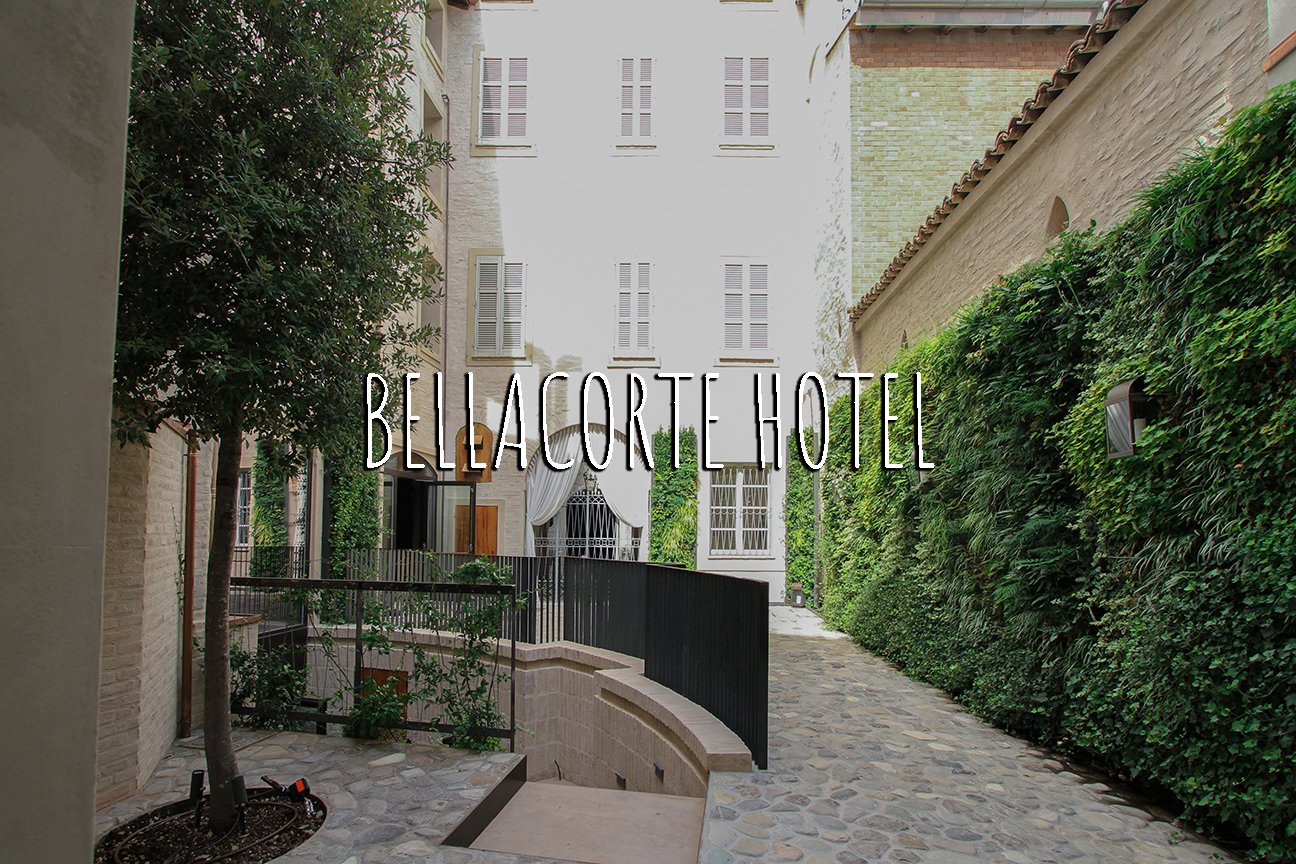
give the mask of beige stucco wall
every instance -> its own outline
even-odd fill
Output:
[[[4,424],[0,424],[0,630],[0,730],[0,833],[5,861],[82,862],[91,860],[96,727],[94,704],[98,681],[112,364],[133,5],[129,0],[47,0],[0,4],[0,328],[0,388],[5,400]]]
[[[1069,208],[1072,226],[1084,226],[1091,220],[1106,228],[1128,210],[1132,197],[1237,108],[1260,100],[1266,92],[1261,63],[1268,49],[1266,6],[1258,0],[1151,0],[1103,49],[990,174],[951,215],[853,327],[853,351],[860,369],[882,371],[906,332],[910,342],[930,335],[997,277],[1045,253],[1047,220],[1054,196],[1061,196]],[[940,203],[935,196],[926,210]]]
[[[185,438],[168,425],[151,437],[150,446],[112,447],[109,475],[109,511],[105,553],[102,667],[100,671],[97,776],[96,799],[100,806],[130,795],[142,785],[175,739],[178,723],[182,635],[180,630],[186,460]],[[204,593],[212,466],[210,450],[199,453],[196,494],[195,597],[200,600]],[[195,708],[202,704],[195,687]]]

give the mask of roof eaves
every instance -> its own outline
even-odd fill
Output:
[[[1066,60],[1047,81],[1041,82],[1033,95],[1011,119],[1007,127],[998,133],[992,146],[954,184],[950,193],[924,221],[913,238],[898,252],[875,285],[851,308],[849,315],[852,322],[856,321],[894,281],[902,270],[959,204],[975,189],[1057,98],[1110,39],[1128,22],[1148,0],[1116,0],[1107,4],[1104,12],[1069,49]]]

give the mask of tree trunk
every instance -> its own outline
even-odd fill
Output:
[[[230,699],[229,632],[228,627],[229,594],[233,549],[236,537],[236,509],[242,445],[242,421],[237,416],[220,434],[215,485],[212,540],[209,552],[206,584],[204,741],[207,769],[211,792],[209,815],[214,832],[219,835],[231,829],[237,819],[231,782],[239,773],[232,737]]]

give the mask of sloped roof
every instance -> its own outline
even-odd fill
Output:
[[[950,193],[925,220],[915,235],[897,254],[877,282],[850,311],[850,321],[855,321],[874,303],[953,211],[982,181],[1070,84],[1101,49],[1134,15],[1147,0],[1109,0],[1100,18],[1088,27],[1083,37],[1071,45],[1065,61],[1048,81],[1044,81],[996,137],[994,143],[953,186]]]

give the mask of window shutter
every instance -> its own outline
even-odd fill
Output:
[[[480,108],[479,127],[478,133],[480,139],[498,139],[502,136],[503,80],[503,62],[501,58],[481,57],[479,104]]]
[[[508,62],[508,104],[507,134],[509,138],[525,138],[528,133],[528,58],[510,58]]]
[[[501,260],[497,257],[479,257],[477,260],[474,353],[485,355],[498,354],[500,350],[499,333]]]
[[[744,330],[745,316],[743,291],[744,273],[744,264],[726,264],[724,268],[724,347],[728,350],[742,350],[745,346]]]
[[[748,134],[752,137],[769,137],[769,58],[750,58],[749,63],[749,121]]]
[[[651,263],[639,263],[638,268],[638,285],[636,309],[636,347],[640,350],[645,352],[652,348],[651,337]]]
[[[622,262],[616,265],[617,283],[616,324],[615,349],[619,352],[634,352],[638,355],[647,355],[652,349],[651,319],[652,315],[651,280],[652,264],[647,262]]]
[[[747,58],[729,57],[724,60],[724,110],[723,137],[744,138],[764,138],[769,136],[769,102],[770,62],[768,57]]]
[[[633,265],[629,263],[620,263],[618,267],[618,290],[616,348],[620,350],[627,350],[631,347],[634,324],[633,277]]]
[[[769,348],[768,333],[768,264],[750,264],[748,268],[748,320],[749,330],[748,335],[749,343],[747,347],[754,350],[765,350]]]
[[[525,265],[520,262],[507,262],[503,264],[504,274],[503,306],[501,320],[501,353],[512,355],[520,354],[524,346],[523,322],[525,299]]]
[[[653,63],[652,58],[620,58],[620,135],[624,138],[647,138],[652,136],[652,85]]]
[[[723,134],[727,137],[743,137],[745,133],[744,111],[745,107],[744,93],[745,87],[744,64],[743,58],[724,58],[724,111]]]

